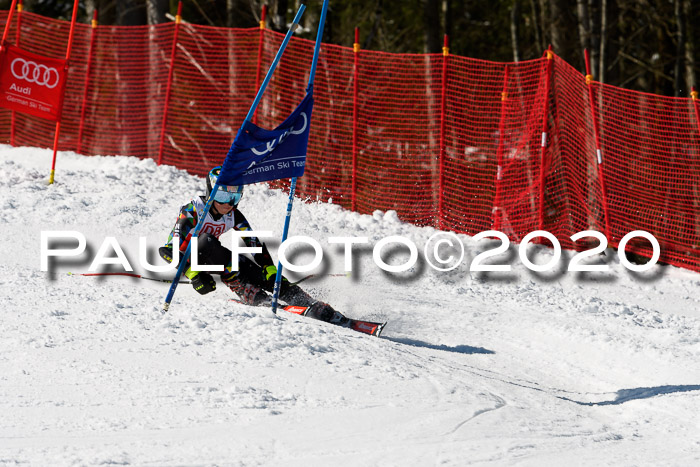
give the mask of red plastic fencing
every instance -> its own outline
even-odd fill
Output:
[[[517,242],[532,230],[546,230],[556,235],[564,247],[582,249],[585,243],[572,244],[570,236],[585,229],[606,232],[613,247],[631,230],[647,230],[661,242],[663,261],[700,271],[700,113],[696,99],[670,98],[623,90],[591,81],[551,52],[539,59],[517,63],[496,63],[445,54],[402,55],[323,45],[315,78],[315,103],[306,172],[298,181],[299,197],[327,200],[362,213],[394,209],[403,221],[471,234],[497,228]],[[76,26],[59,148],[89,154],[116,154],[157,159],[201,175],[222,161],[283,38],[281,34],[259,29],[232,29],[173,23],[147,27]],[[314,42],[293,38],[257,110],[257,124],[272,128],[282,121],[304,96]],[[69,23],[22,12],[19,35],[14,20],[9,38],[19,37],[19,46],[33,52],[60,58],[67,41]],[[0,140],[17,145],[52,147],[52,122],[17,113],[13,125],[11,111],[0,110]],[[651,257],[649,242],[636,238],[629,249]],[[167,83],[174,49],[172,83]],[[3,27],[8,12],[0,12]],[[60,182],[60,157],[56,175]]]

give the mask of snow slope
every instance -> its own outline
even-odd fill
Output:
[[[225,287],[201,297],[187,284],[180,285],[168,315],[159,312],[169,284],[121,277],[88,277],[66,274],[86,272],[105,237],[114,236],[137,273],[156,277],[139,266],[138,240],[145,236],[152,251],[165,240],[181,205],[204,188],[203,180],[170,167],[158,167],[153,161],[121,157],[88,157],[59,152],[55,185],[47,186],[52,151],[0,146],[0,192],[3,253],[0,268],[0,465],[305,465],[317,466],[416,465],[700,465],[700,274],[660,265],[645,273],[632,274],[609,254],[609,273],[529,272],[514,253],[507,256],[512,273],[475,273],[468,270],[470,259],[495,244],[460,235],[468,255],[461,267],[449,272],[436,272],[422,259],[407,273],[386,274],[373,263],[371,246],[387,236],[400,235],[412,240],[420,249],[437,230],[402,224],[393,212],[359,215],[330,204],[296,203],[290,234],[311,236],[322,244],[325,256],[318,277],[304,282],[304,288],[351,317],[389,319],[383,338],[379,339],[286,313],[276,318],[269,310],[237,305]],[[281,233],[287,195],[263,186],[248,187],[240,207],[256,229]],[[40,270],[40,231],[81,231],[88,239],[88,253],[77,258],[57,258],[47,273]],[[342,247],[326,242],[329,236],[367,236],[370,245],[356,246],[352,277],[329,275],[343,271]],[[386,258],[392,264],[402,264],[409,255],[400,247]],[[310,260],[309,249],[291,248],[300,264]],[[552,252],[533,247],[531,253],[544,262]],[[270,241],[274,257],[279,242]]]

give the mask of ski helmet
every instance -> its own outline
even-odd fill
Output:
[[[220,185],[214,198],[214,201],[226,204],[230,204],[236,207],[240,201],[243,191],[243,186],[228,186]],[[206,179],[207,187],[206,193],[208,198],[209,197],[221,171],[221,165],[212,169],[209,173]]]

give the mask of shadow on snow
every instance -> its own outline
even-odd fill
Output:
[[[384,337],[383,339],[406,345],[442,351],[466,354],[494,354],[494,351],[480,347],[476,347],[465,345],[450,346],[444,345],[437,345],[414,339],[393,337]]]
[[[609,401],[593,402],[584,402],[578,401],[557,395],[558,398],[581,405],[592,406],[617,405],[625,403],[632,400],[647,399],[659,395],[700,390],[700,385],[667,385],[661,386],[644,388],[622,389],[617,391],[615,399]]]

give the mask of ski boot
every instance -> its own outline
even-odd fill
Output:
[[[324,302],[317,301],[310,305],[304,314],[306,316],[326,322],[344,327],[350,327],[351,323],[351,320],[340,313]]]
[[[241,281],[235,276],[230,278],[222,277],[222,281],[240,298],[241,303],[253,306],[267,306],[271,304],[271,297],[261,288],[253,284],[246,284]]]

